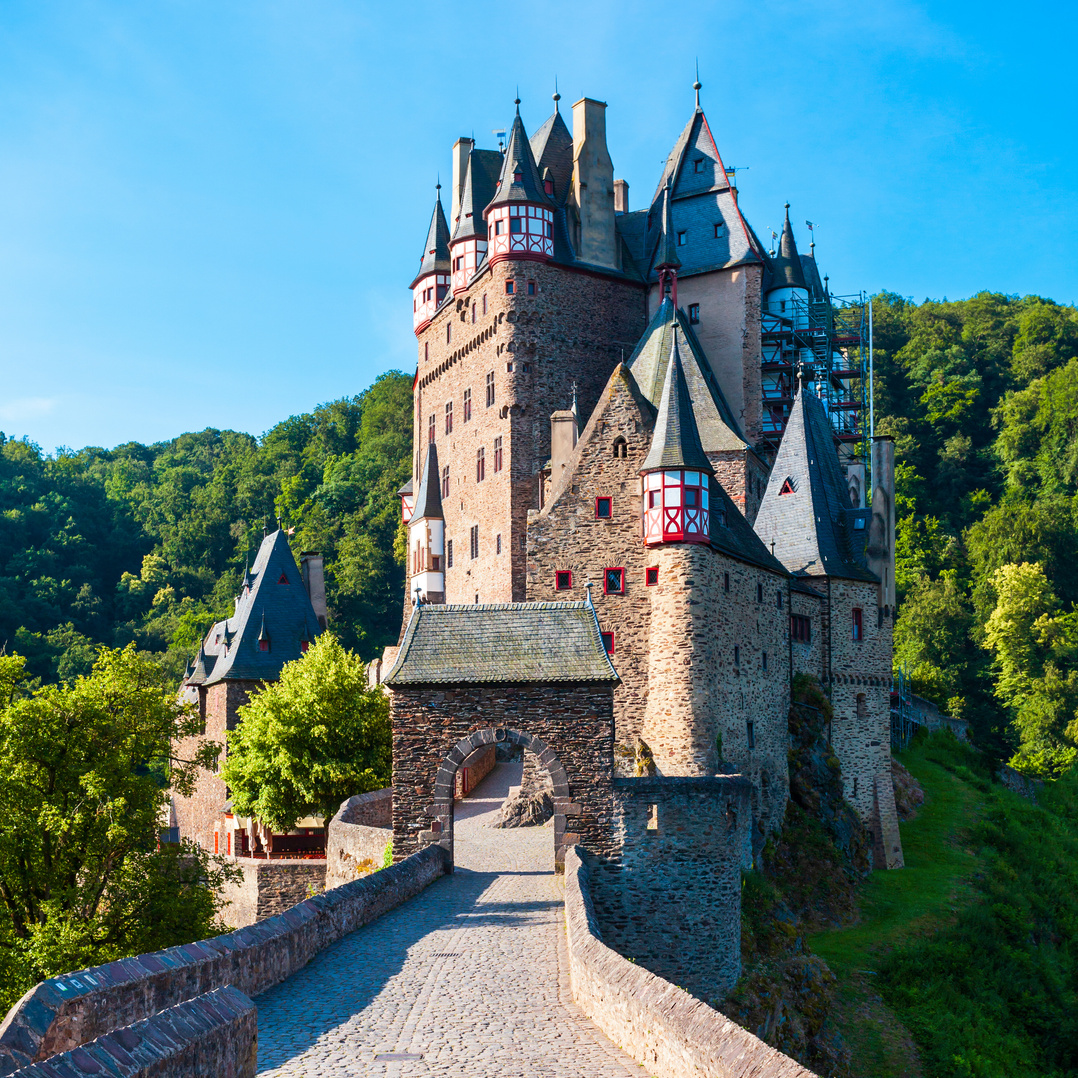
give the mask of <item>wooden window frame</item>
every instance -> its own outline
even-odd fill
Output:
[[[653,567],[647,567],[645,573],[645,585],[650,587],[658,585],[658,579],[659,569],[657,565]]]
[[[624,595],[626,582],[625,577],[625,571],[624,567],[606,567],[603,571],[603,584],[604,594]],[[620,589],[612,590],[608,589],[608,574],[617,573],[620,584]]]
[[[615,633],[607,631],[600,631],[601,639],[605,650],[608,655],[613,655],[615,652]]]
[[[597,496],[595,500],[595,519],[600,520],[608,520],[612,519],[612,496]],[[603,514],[600,513],[600,504],[606,502],[607,513]]]
[[[555,584],[554,589],[556,592],[572,590],[572,570],[555,570]]]

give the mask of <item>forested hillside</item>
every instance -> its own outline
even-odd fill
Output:
[[[360,395],[321,406],[312,413],[288,418],[262,436],[208,429],[151,446],[130,442],[113,449],[87,448],[47,457],[33,444],[0,436],[0,646],[27,657],[30,672],[45,681],[66,680],[89,672],[97,645],[123,646],[130,642],[161,659],[176,678],[213,619],[231,613],[246,560],[277,517],[294,532],[292,550],[322,550],[326,557],[328,598],[336,633],[368,659],[398,637],[404,572],[392,554],[401,511],[396,491],[411,473],[411,378],[391,371]]]
[[[875,297],[876,428],[897,438],[899,527],[896,661],[911,670],[916,690],[971,721],[977,742],[1002,760],[1016,752],[1022,769],[1047,775],[1069,766],[1075,756],[1078,700],[1078,503],[1078,311],[1047,300],[982,293],[968,300],[914,303],[889,293]],[[31,672],[47,680],[87,672],[96,643],[126,644],[160,655],[175,676],[212,618],[229,612],[245,560],[275,516],[295,530],[293,548],[324,550],[334,625],[344,641],[369,659],[397,636],[403,575],[392,554],[400,507],[394,492],[410,473],[411,380],[394,371],[358,397],[343,399],[282,422],[261,437],[210,429],[151,446],[129,443],[110,450],[89,448],[48,457],[26,441],[0,439],[0,643],[29,657]]]

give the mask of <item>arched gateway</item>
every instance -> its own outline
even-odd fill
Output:
[[[451,854],[455,770],[476,748],[504,740],[530,751],[551,777],[555,810],[555,866],[561,867],[567,847],[577,843],[602,856],[613,849],[613,688],[619,679],[605,650],[593,607],[587,602],[480,605],[419,605],[414,608],[392,668],[383,680],[390,691],[393,734],[394,859],[400,859],[426,844],[441,843]]]

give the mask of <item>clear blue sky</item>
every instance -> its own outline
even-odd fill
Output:
[[[779,225],[787,198],[803,244],[806,218],[817,224],[818,257],[836,292],[888,289],[913,298],[960,298],[984,289],[1078,299],[1078,164],[1071,51],[1078,20],[1070,3],[736,0],[712,4],[636,2],[444,3],[325,0],[0,1],[0,430],[53,448],[158,440],[211,425],[260,433],[288,415],[363,389],[385,369],[414,369],[408,286],[423,244],[437,172],[448,178],[452,140],[474,131],[481,146],[510,121],[517,84],[529,132],[549,114],[555,75],[567,107],[582,94],[608,101],[609,143],[617,174],[629,180],[632,209],[651,196],[663,158],[692,111],[693,60],[699,57],[705,109],[727,166],[738,166],[743,208],[760,235]]]

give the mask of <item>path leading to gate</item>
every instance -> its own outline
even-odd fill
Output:
[[[293,1078],[341,1078],[362,1075],[413,1078],[640,1078],[642,1069],[604,1037],[572,1001],[568,980],[561,881],[552,871],[553,827],[500,830],[491,826],[510,785],[520,781],[521,764],[500,764],[455,811],[456,871],[395,910],[337,942],[291,978],[257,998],[259,1074]],[[405,1054],[421,1058],[378,1061],[382,1054]]]

